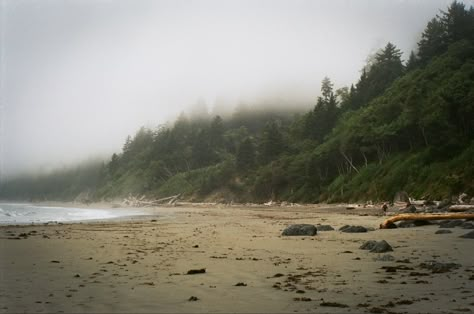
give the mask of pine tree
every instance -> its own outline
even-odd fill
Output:
[[[417,57],[413,51],[411,51],[408,61],[406,63],[405,68],[406,72],[412,71],[414,69],[418,66],[418,61],[419,61]]]
[[[255,164],[255,156],[256,154],[254,145],[250,137],[248,137],[239,144],[236,155],[236,166],[239,171],[245,172],[253,168]]]
[[[437,17],[430,20],[427,25],[418,44],[418,55],[420,59],[420,62],[424,65],[435,56],[439,55],[447,49],[446,30],[442,22]]]
[[[328,101],[331,96],[333,93],[333,84],[328,77],[324,77],[324,78],[321,85],[321,90],[322,96],[325,101]]]
[[[278,125],[275,121],[271,121],[267,122],[263,130],[261,138],[259,147],[260,155],[260,162],[263,164],[267,163],[277,158],[281,154],[285,147],[284,142],[283,136]]]
[[[223,145],[223,141],[224,127],[222,118],[218,115],[217,115],[212,121],[209,128],[209,140],[211,147],[212,145],[215,150]]]
[[[473,18],[469,11],[466,10],[464,4],[460,2],[454,1],[448,8],[446,12],[442,12],[440,19],[440,21],[443,25],[445,31],[446,39],[448,44],[455,42],[462,39],[474,39],[474,30],[472,18]]]
[[[391,83],[393,80],[401,75],[403,71],[403,65],[401,59],[402,52],[394,45],[392,43],[388,42],[384,49],[377,53],[375,58],[377,63],[372,67],[370,72],[374,72],[378,71],[384,76],[384,80]]]

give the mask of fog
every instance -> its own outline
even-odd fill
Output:
[[[368,56],[391,41],[403,51],[405,59],[416,43],[428,20],[451,2],[443,0],[395,1],[372,0],[346,1],[256,0],[220,1],[72,0],[1,0],[1,54],[0,161],[2,178],[27,171],[48,169],[99,156],[103,157],[120,150],[127,135],[132,134],[142,125],[151,127],[166,122],[201,99],[209,108],[231,106],[243,102],[251,107],[265,101],[313,105],[319,93],[320,83],[324,76],[329,76],[337,87],[349,85],[357,80]]]

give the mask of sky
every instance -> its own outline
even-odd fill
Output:
[[[356,82],[368,57],[390,41],[402,50],[406,59],[429,20],[452,1],[439,0],[200,0],[0,0],[0,179],[29,171],[43,171],[96,157],[105,157],[120,150],[127,135],[135,133],[141,125],[152,127],[170,120],[200,99],[206,102],[210,110],[219,105],[231,106],[242,102],[254,107],[263,99],[283,99],[289,104],[298,102],[312,105],[319,94],[321,80],[328,75],[337,88]],[[463,2],[473,6],[473,0]]]

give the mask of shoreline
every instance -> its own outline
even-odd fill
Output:
[[[188,211],[197,212],[208,209],[225,210],[223,209],[239,210],[280,211],[278,210],[297,213],[302,212],[325,213],[352,215],[377,216],[383,215],[382,210],[377,206],[366,206],[359,204],[347,204],[343,203],[329,204],[324,203],[320,204],[294,204],[276,205],[254,204],[237,204],[201,203],[181,202],[176,205],[134,206],[129,206],[112,202],[95,202],[87,204],[80,202],[53,201],[37,202],[30,203],[26,202],[0,201],[0,204],[26,204],[41,207],[64,208],[70,208],[113,211],[118,210],[136,211],[136,214],[131,213],[128,215],[117,217],[77,220],[59,221],[52,220],[47,222],[22,222],[0,223],[0,226],[11,225],[15,225],[22,226],[27,225],[58,224],[71,224],[108,223],[125,223],[129,221],[145,221],[149,219],[160,219],[173,217],[175,214]]]

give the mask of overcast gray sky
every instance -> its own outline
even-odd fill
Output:
[[[166,121],[202,97],[211,107],[217,98],[226,98],[230,103],[240,101],[255,103],[259,96],[297,97],[310,103],[318,96],[321,79],[328,75],[338,88],[356,81],[368,55],[391,41],[407,54],[413,49],[428,20],[452,1],[442,0],[326,0],[211,1],[79,0],[1,0],[1,100],[3,106],[0,110],[3,175],[7,175],[34,169],[55,167],[120,150],[126,136],[133,133],[142,125],[153,126]],[[474,1],[464,1],[471,6]]]

